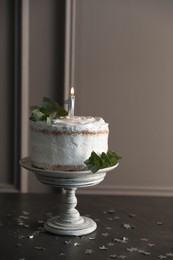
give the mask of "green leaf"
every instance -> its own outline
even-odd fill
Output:
[[[38,109],[34,109],[32,112],[30,119],[31,120],[35,122],[37,121],[41,121],[45,120],[45,115],[37,108]]]
[[[117,164],[121,158],[121,157],[114,152],[110,151],[109,150],[107,154],[103,152],[101,155],[99,155],[93,151],[92,150],[91,156],[84,162],[87,166],[89,170],[90,170],[94,173],[101,169],[105,168],[110,167]]]
[[[53,119],[56,119],[60,117],[64,117],[68,115],[68,113],[66,110],[53,100],[49,98],[45,97],[43,97],[43,101],[41,105],[42,106],[32,106],[31,108],[32,114],[30,118],[30,120],[35,121],[47,121],[48,125],[51,125]]]

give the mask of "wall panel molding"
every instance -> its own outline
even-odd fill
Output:
[[[126,186],[106,185],[98,185],[88,188],[86,188],[78,189],[78,194],[95,195],[123,195],[150,196],[169,196],[173,197],[173,188],[169,187],[156,187],[136,186]]]
[[[0,108],[3,112],[1,116],[1,121],[2,125],[0,133],[1,142],[0,159],[1,168],[0,179],[0,192],[18,192],[20,188],[20,169],[19,165],[20,151],[20,109],[21,111],[20,103],[21,95],[20,97],[21,85],[21,1],[19,0],[12,1],[8,0],[0,0],[0,15],[1,19],[0,30],[0,86],[1,93],[0,100],[1,107]]]

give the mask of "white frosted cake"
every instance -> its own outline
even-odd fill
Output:
[[[108,124],[102,118],[98,117],[78,117],[76,116],[71,118],[65,117],[53,120],[52,124],[48,125],[46,121],[30,122],[31,134],[31,156],[32,166],[40,168],[54,170],[83,170],[86,166],[83,162],[90,157],[92,150],[99,154],[108,151],[108,137],[109,131]]]

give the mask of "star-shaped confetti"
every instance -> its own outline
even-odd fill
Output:
[[[142,254],[145,255],[150,255],[151,253],[141,249],[138,249],[137,252]]]
[[[106,245],[110,246],[114,246],[114,243],[110,242]]]
[[[157,225],[163,225],[163,222],[159,221],[157,221]]]
[[[129,215],[128,216],[132,218],[137,216],[136,215],[135,213],[129,213]]]
[[[128,239],[127,237],[123,237],[122,239],[114,238],[114,241],[117,242],[123,243],[127,243]]]
[[[159,255],[158,258],[162,259],[166,259],[167,257],[164,255]]]
[[[113,254],[108,257],[113,258],[125,259],[127,257],[124,255],[119,255],[119,256],[115,254]]]
[[[91,249],[86,249],[84,253],[87,254],[92,254],[93,252],[93,250]]]
[[[22,214],[25,215],[29,215],[30,213],[26,211],[22,211]]]
[[[93,237],[89,237],[89,240],[95,240],[97,238]]]
[[[114,214],[115,212],[115,210],[113,209],[109,209],[108,212],[110,214]]]
[[[110,235],[107,233],[102,233],[102,236],[106,237]]]
[[[127,248],[127,251],[131,252],[135,252],[139,250],[138,249],[133,247],[129,248]]]
[[[113,228],[108,226],[104,228],[107,230],[111,230]]]
[[[119,216],[115,216],[114,219],[117,220],[121,218]]]
[[[148,239],[146,238],[142,238],[139,240],[144,241],[148,241]]]
[[[134,229],[136,227],[132,225],[131,225],[127,223],[128,224],[124,223],[122,226],[123,228],[128,229]]]
[[[148,243],[148,246],[153,247],[156,245],[153,243]]]
[[[99,249],[102,250],[107,250],[108,248],[103,245],[104,246],[100,246]]]

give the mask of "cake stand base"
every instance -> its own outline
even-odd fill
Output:
[[[107,172],[114,169],[117,165],[99,170],[95,175],[89,170],[85,170],[73,172],[69,171],[55,171],[39,169],[32,166],[31,159],[27,157],[20,160],[21,166],[30,171],[34,173],[39,181],[45,184],[51,185],[59,188],[63,188],[65,191],[59,212],[58,216],[53,217],[47,220],[44,224],[45,230],[55,234],[61,235],[72,236],[80,236],[88,234],[94,231],[97,227],[96,223],[91,219],[84,216],[80,216],[80,212],[76,209],[77,203],[77,199],[75,193],[77,188],[87,187],[95,185],[101,182],[104,178]]]
[[[96,223],[91,219],[87,217],[83,217],[81,216],[78,222],[74,223],[68,223],[62,222],[58,216],[48,219],[44,224],[44,226],[45,230],[55,234],[61,235],[72,236],[80,236],[88,234],[94,231],[97,227]]]
[[[44,225],[45,229],[50,232],[55,234],[62,235],[75,236],[79,236],[88,234],[92,232],[96,229],[97,226],[95,222],[91,219],[87,217],[82,217],[77,209],[75,208],[77,204],[77,199],[75,195],[76,188],[65,188],[65,193],[64,195],[62,207],[59,215],[51,218],[46,221]]]

